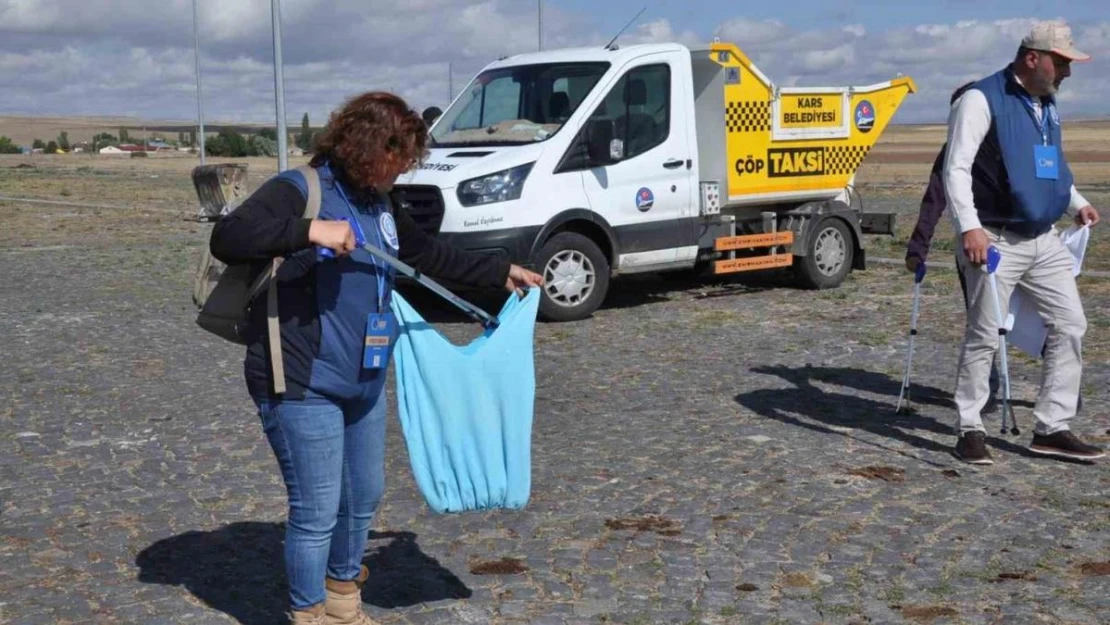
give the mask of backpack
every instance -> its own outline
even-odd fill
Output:
[[[208,245],[203,248],[195,277],[193,299],[198,309],[196,323],[205,330],[228,341],[242,345],[247,344],[241,332],[248,323],[248,311],[250,303],[275,277],[283,258],[278,256],[270,262],[269,268],[252,277],[252,263],[226,264],[213,257]],[[275,393],[284,393],[285,389],[276,288],[269,288],[267,295],[267,330]],[[319,214],[321,199],[320,183],[316,170],[308,164],[295,169],[305,177],[308,189],[308,195],[304,218],[313,219]]]

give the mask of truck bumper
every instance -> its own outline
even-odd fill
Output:
[[[504,258],[515,264],[530,267],[532,247],[541,229],[537,226],[472,232],[442,232],[437,235],[438,239],[458,248],[471,252],[489,254]]]
[[[533,244],[542,229],[537,226],[472,232],[440,232],[435,238],[450,245],[469,252],[492,255],[533,270],[531,254]],[[466,286],[433,277],[436,281],[453,290],[469,290]],[[397,283],[409,284],[414,281],[403,275],[397,275]]]

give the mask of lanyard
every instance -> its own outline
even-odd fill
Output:
[[[378,289],[378,311],[383,312],[385,296],[385,287],[387,267],[380,265],[372,254],[371,262],[375,269],[376,280]],[[362,228],[357,214],[343,189],[343,185],[336,181],[336,186],[351,216],[351,223],[356,232],[358,240],[366,241],[365,233]],[[379,249],[384,249],[384,241],[381,234],[380,225],[374,228]],[[374,215],[380,221],[380,210],[375,209]]]
[[[1045,146],[1049,145],[1049,130],[1051,127],[1050,110],[1052,103],[1042,104],[1041,109],[1041,114],[1038,118],[1035,105],[1031,97],[1027,94],[1022,93],[1021,98],[1032,118],[1042,136],[1043,143]]]

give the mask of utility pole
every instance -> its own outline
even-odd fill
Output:
[[[453,84],[453,73],[452,62],[448,61],[448,91],[447,106],[452,102],[454,97]]]
[[[543,0],[538,0],[538,24],[537,28],[538,46],[538,51],[543,51]]]
[[[282,60],[280,0],[271,0],[273,27],[274,70],[277,128],[279,173],[287,169],[287,137],[284,96]]]
[[[197,0],[193,0],[192,6],[193,10],[195,49],[197,92],[198,122],[199,128],[198,136],[199,140],[200,165],[205,166],[205,143],[204,120],[202,100],[201,72],[199,46],[199,23],[197,9]]]

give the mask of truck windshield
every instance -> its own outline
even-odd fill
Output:
[[[477,76],[453,105],[445,112],[432,133],[433,146],[485,146],[529,143],[543,141],[557,133],[609,67],[609,63],[561,63],[526,65],[489,70]]]

